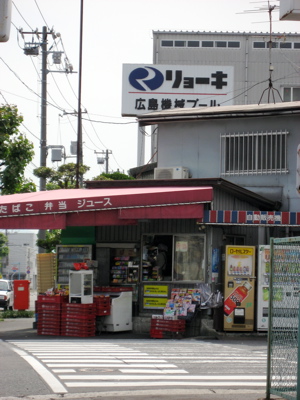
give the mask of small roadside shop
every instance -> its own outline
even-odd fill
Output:
[[[123,293],[130,292],[130,305],[126,306],[130,311],[132,321],[128,328],[138,332],[150,330],[151,315],[162,315],[167,310],[169,303],[179,291],[185,299],[185,312],[192,312],[187,309],[194,292],[202,291],[202,298],[199,303],[205,309],[211,309],[208,299],[210,295],[222,290],[222,247],[229,241],[253,245],[259,244],[256,231],[248,227],[232,225],[225,227],[204,224],[204,213],[213,210],[231,209],[238,210],[274,210],[276,206],[273,202],[239,186],[222,179],[192,179],[149,181],[116,181],[86,182],[87,189],[74,189],[1,196],[0,228],[9,229],[62,229],[62,245],[57,247],[57,290],[69,287],[70,271],[74,270],[74,263],[87,263],[92,275],[89,285],[92,289],[92,295],[105,300],[106,290],[116,303]],[[112,324],[116,326],[120,323],[122,312],[114,312]],[[68,293],[70,309],[76,309],[77,300],[71,299],[73,293]],[[80,283],[80,292],[88,291],[87,285]],[[212,317],[217,326],[219,317],[216,312]]]

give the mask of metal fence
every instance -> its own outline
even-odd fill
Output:
[[[271,246],[270,293],[268,348],[267,392],[267,400],[273,394],[289,400],[300,400],[300,383],[299,360],[300,356],[299,347],[299,300],[300,278],[300,237],[291,238],[271,239]]]

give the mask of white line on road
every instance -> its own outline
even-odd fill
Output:
[[[37,360],[33,357],[29,355],[24,351],[14,348],[12,349],[27,362],[44,380],[52,390],[55,393],[65,393],[69,392],[66,389],[53,374],[49,371]]]
[[[117,381],[126,380],[163,380],[178,379],[178,376],[167,375],[163,376],[140,375],[136,376],[128,375],[111,375],[107,374],[101,375],[82,375],[79,374],[75,375],[60,375],[59,378],[65,380],[105,380],[103,381],[111,380],[119,380]],[[180,377],[180,379],[185,381],[192,380],[212,381],[216,380],[223,381],[227,381],[231,380],[242,381],[251,380],[266,381],[266,376],[249,375],[249,376],[242,375],[226,376],[219,375],[215,376],[209,375],[210,376],[202,375],[189,375]]]
[[[121,363],[120,361],[117,363],[113,363],[109,364],[105,363],[80,363],[52,364],[50,363],[46,365],[50,368],[67,368],[71,367],[75,368],[79,368],[86,367],[84,368],[106,367],[125,368],[123,367],[132,368],[141,368],[145,366],[145,364],[129,364]],[[172,364],[147,364],[147,367],[152,368],[177,368],[177,366]]]
[[[109,382],[82,382],[67,382],[65,383],[67,387],[120,387],[152,387],[160,385],[156,382],[148,382],[144,381],[138,382],[115,382],[117,381]],[[226,382],[224,381],[222,382],[213,382],[214,387],[218,386],[229,387],[265,387],[267,383],[263,382],[242,382],[230,381]],[[206,382],[192,381],[186,382],[177,380],[175,381],[172,380],[161,383],[164,386],[193,386],[206,386],[209,384]]]
[[[173,370],[163,369],[125,369],[123,368],[118,370],[123,373],[130,373],[135,374],[140,373],[165,374],[163,373],[168,374],[173,373],[171,374],[177,373],[175,374],[187,373],[185,374],[189,373],[185,370],[181,369],[176,370],[172,369]]]

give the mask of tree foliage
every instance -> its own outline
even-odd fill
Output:
[[[18,114],[16,106],[6,105],[4,106],[0,106],[0,186],[1,194],[10,194],[36,190],[34,183],[26,180],[24,176],[25,168],[30,161],[32,161],[34,154],[33,145],[27,138],[20,134],[18,129],[23,120],[22,116]]]
[[[50,253],[55,251],[56,249],[56,245],[60,244],[61,242],[61,230],[47,230],[45,234],[45,239],[38,239],[36,243],[37,246],[42,248],[46,250],[46,253]]]
[[[92,180],[133,180],[134,178],[127,175],[119,172],[120,171],[115,171],[117,172],[109,173],[103,173],[93,178]]]
[[[0,233],[0,258],[2,258],[8,255],[9,253],[9,249],[7,245],[8,241],[8,240],[7,236],[2,233]]]
[[[34,169],[33,174],[38,177],[46,179],[46,190],[65,189],[76,188],[76,177],[77,167],[75,163],[67,163],[69,164],[64,164],[55,169],[47,167],[41,167]],[[79,169],[79,174],[83,175],[91,168],[85,165],[81,165]]]

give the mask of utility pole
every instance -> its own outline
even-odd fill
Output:
[[[106,175],[108,172],[109,158],[109,154],[112,154],[112,151],[107,149],[107,150],[104,151],[104,150],[97,152],[98,151],[94,151],[95,154],[100,154],[104,155],[105,154],[105,171]],[[99,158],[98,161],[99,164],[103,164],[104,163],[100,161],[103,159]]]
[[[82,122],[81,99],[82,75],[82,53],[83,31],[83,0],[81,0],[80,23],[80,35],[79,58],[79,69],[78,74],[79,72],[78,87],[78,118],[77,141],[77,152],[76,175],[76,188],[82,187],[83,179],[82,175],[80,172],[80,167],[83,163],[82,144]]]
[[[37,30],[30,32],[24,32],[21,28],[19,31],[25,41],[24,35],[36,35],[38,40],[37,41],[25,42],[24,53],[31,56],[38,56],[40,47],[42,50],[42,58],[41,81],[41,116],[40,139],[40,167],[46,167],[47,155],[47,76],[48,72],[61,72],[66,73],[73,72],[73,68],[69,63],[64,71],[49,71],[47,68],[47,57],[49,53],[47,47],[48,39],[48,35],[51,34],[54,40],[59,34],[56,35],[53,30],[49,31],[46,26],[44,26],[41,33]],[[60,58],[61,52],[52,51],[54,58],[53,60],[54,64],[60,64]],[[46,179],[41,177],[40,180],[40,191],[46,191]],[[45,239],[46,235],[46,230],[39,230],[38,237],[40,239]],[[45,249],[39,248],[39,253],[44,253]],[[40,35],[42,35],[41,42],[40,39]],[[55,56],[58,56],[56,61]]]
[[[41,146],[40,153],[40,167],[46,167],[47,151],[47,72],[48,74],[47,67],[47,29],[44,25],[42,35],[42,77],[41,100],[41,133],[40,148]],[[40,191],[45,191],[46,187],[46,179],[41,177],[40,180]]]

